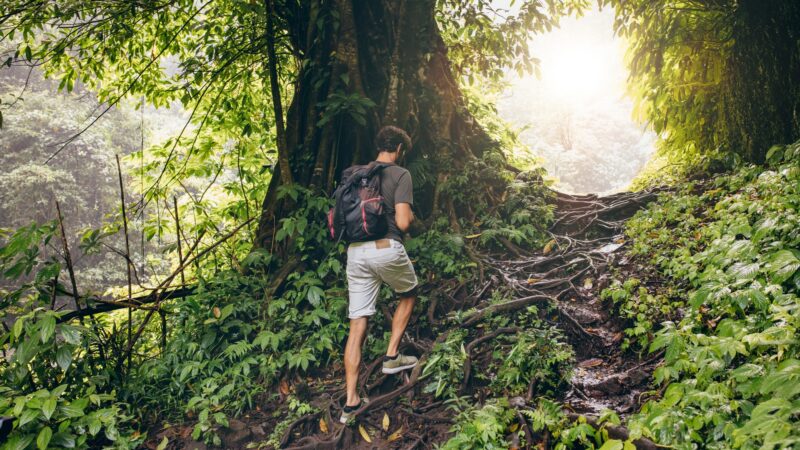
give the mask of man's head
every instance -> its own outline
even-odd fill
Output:
[[[380,156],[387,157],[393,160],[399,160],[403,154],[411,148],[411,140],[408,134],[403,130],[394,126],[384,126],[378,133],[376,137],[376,146]]]

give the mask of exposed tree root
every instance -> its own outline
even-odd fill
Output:
[[[470,327],[476,324],[489,315],[501,312],[512,312],[526,307],[534,303],[539,302],[551,301],[555,298],[545,295],[534,295],[525,297],[502,303],[492,305],[480,310],[469,316],[469,318],[460,325],[463,327]]]

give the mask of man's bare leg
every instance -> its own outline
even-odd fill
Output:
[[[386,355],[392,357],[398,354],[399,345],[408,323],[411,316],[416,298],[416,295],[405,297],[400,296],[398,305],[393,316],[391,335],[387,349]]]
[[[368,321],[367,316],[350,320],[350,329],[348,338],[345,349],[344,358],[347,396],[346,406],[355,406],[359,404],[360,400],[357,390],[358,375],[361,358],[362,345],[366,334],[366,330]]]

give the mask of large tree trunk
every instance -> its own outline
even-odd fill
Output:
[[[328,194],[342,170],[352,164],[367,162],[376,156],[374,137],[381,125],[396,125],[408,131],[415,146],[406,159],[405,166],[413,166],[416,214],[428,219],[440,213],[449,214],[456,227],[453,203],[440,189],[450,174],[459,171],[468,160],[479,157],[492,143],[467,111],[447,56],[447,50],[437,27],[434,0],[316,0],[287,6],[285,18],[294,50],[302,58],[294,95],[287,113],[286,142],[294,182]],[[279,220],[289,212],[286,204],[276,196],[281,180],[279,173],[275,173],[264,202],[255,247],[278,251],[273,236]],[[325,113],[328,104],[345,96],[369,98],[376,106],[367,108],[360,121],[346,110],[334,115]]]

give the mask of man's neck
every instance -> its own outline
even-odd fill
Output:
[[[377,156],[376,161],[384,163],[389,163],[394,164],[397,158],[397,154],[396,153],[386,152],[379,152],[378,157]]]

